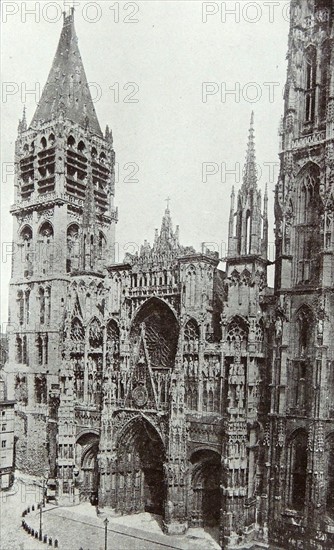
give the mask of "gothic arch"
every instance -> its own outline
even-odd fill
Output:
[[[130,331],[130,342],[133,353],[143,336],[145,338],[146,348],[149,355],[151,367],[157,369],[163,369],[172,368],[174,365],[178,342],[179,334],[179,325],[174,312],[170,306],[164,301],[154,297],[149,299],[140,307],[132,321]]]
[[[67,142],[67,146],[72,148],[74,147],[76,142],[75,139],[71,133],[68,137]]]
[[[307,454],[308,438],[307,431],[303,428],[298,428],[291,433],[288,440],[287,451],[287,485],[286,498],[288,506],[298,511],[302,511],[305,505],[307,474]]]
[[[160,297],[151,297],[138,307],[134,312],[132,324],[134,323],[137,318],[141,314],[142,310],[146,308],[149,303],[153,302],[165,306],[170,310],[174,317],[176,322],[179,324],[177,312],[175,310],[167,301]]]
[[[54,229],[52,224],[48,221],[43,221],[39,227],[38,231],[38,235],[45,237],[52,237],[53,239],[54,233]]]
[[[32,228],[29,224],[25,224],[20,230],[19,232],[20,238],[23,241],[31,241],[33,238],[33,232]]]
[[[89,322],[87,325],[89,344],[90,347],[96,349],[102,348],[103,340],[103,330],[101,322],[95,315]]]
[[[81,479],[82,481],[80,489],[81,497],[82,500],[88,500],[92,503],[97,501],[98,487],[99,482],[98,465],[99,435],[95,433],[95,430],[90,430],[76,438],[76,462],[81,471]]]
[[[238,315],[231,317],[227,325],[226,336],[226,340],[229,350],[229,354],[234,354],[237,346],[241,352],[246,352],[247,350],[248,339],[249,331],[249,325],[245,318],[241,316]]]
[[[138,511],[144,511],[162,514],[166,490],[164,478],[165,447],[160,434],[148,419],[142,416],[130,419],[122,429],[117,439],[116,450],[116,481],[117,493],[115,505],[117,510],[127,513],[132,513]],[[131,487],[130,492],[127,487]]]
[[[88,435],[89,436],[94,435],[98,437],[100,437],[100,433],[98,429],[92,428],[88,428],[80,431],[76,436],[76,443],[80,443],[80,439],[83,438]]]
[[[80,317],[76,316],[72,318],[71,325],[71,340],[83,342],[85,338],[85,331],[84,326],[82,322],[79,318]]]
[[[128,441],[135,437],[138,424],[146,424],[154,433],[155,431],[157,436],[156,441],[160,440],[162,446],[165,448],[164,439],[161,433],[156,426],[150,419],[147,415],[143,414],[138,414],[135,416],[131,417],[125,421],[120,430],[117,436],[116,443],[116,447],[118,447],[128,440]]]

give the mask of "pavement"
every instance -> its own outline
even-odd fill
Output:
[[[165,535],[161,529],[161,517],[146,513],[129,516],[108,517],[107,550],[219,550],[218,537],[218,530],[189,529],[186,535],[178,536]],[[98,517],[95,508],[88,503],[82,503],[76,506],[66,507],[55,506],[50,503],[43,508],[42,521],[42,532],[53,539],[58,538],[60,550],[105,550],[105,528],[103,522],[106,516]],[[41,499],[41,489],[39,481],[32,477],[20,475],[11,490],[5,493],[0,493],[0,550],[39,550],[43,548],[51,548],[28,535],[21,527],[23,510],[34,503],[35,507]],[[39,530],[39,510],[35,509],[24,518],[30,527]]]
[[[161,529],[161,517],[146,513],[129,516],[115,517],[108,517],[109,522],[107,538],[108,542],[108,549],[127,550],[171,549],[180,550],[219,550],[220,546],[214,539],[211,533],[201,529],[191,529],[183,536],[173,536],[165,535]],[[66,507],[56,507],[49,504],[43,509],[43,534],[47,533],[48,537],[57,538],[59,542],[59,549],[70,550],[104,550],[105,533],[104,518],[97,517],[95,508],[88,503],[83,503],[76,506]],[[39,511],[35,511],[25,518],[28,524],[35,529],[39,529]]]

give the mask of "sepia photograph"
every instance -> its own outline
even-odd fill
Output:
[[[1,0],[1,205],[0,450],[0,550],[163,550],[334,550],[334,0],[203,1],[199,0]]]

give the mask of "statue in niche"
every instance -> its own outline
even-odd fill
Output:
[[[236,368],[237,368],[237,375],[240,376],[244,376],[244,369],[242,364],[238,364]]]
[[[275,326],[276,338],[281,338],[283,330],[283,321],[281,317],[278,317],[275,322]]]
[[[112,400],[116,399],[117,393],[117,385],[115,380],[114,377],[111,381],[110,388],[110,395]]]
[[[202,374],[206,377],[208,376],[209,370],[209,363],[207,358],[205,358],[204,361],[202,370]]]
[[[190,376],[192,376],[194,373],[194,365],[192,357],[190,357],[189,361],[189,365],[188,369],[189,369],[188,371]]]
[[[216,378],[217,377],[220,375],[220,363],[218,359],[216,359],[215,364],[214,370]]]
[[[199,363],[197,357],[194,362],[194,376],[198,376],[199,372]]]
[[[188,369],[188,362],[186,357],[184,357],[183,364],[184,373],[187,374],[189,374]]]

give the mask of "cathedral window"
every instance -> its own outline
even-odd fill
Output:
[[[72,321],[71,326],[71,340],[79,342],[84,340],[85,333],[84,332],[84,328],[81,322],[78,318],[75,317]]]
[[[20,234],[20,242],[22,249],[22,261],[23,265],[24,277],[27,277],[33,274],[32,254],[31,247],[32,240],[33,236],[32,230],[29,226],[25,226],[22,230]]]
[[[235,317],[230,323],[228,327],[227,337],[227,341],[230,351],[232,354],[236,351],[247,352],[248,332],[248,327],[246,323],[243,319],[239,317]]]
[[[19,291],[17,296],[18,310],[19,324],[22,325],[23,325],[24,321],[24,299],[23,292],[21,291]]]
[[[186,286],[186,298],[187,306],[190,307],[195,305],[196,297],[196,270],[194,266],[190,266],[190,267],[187,273]]]
[[[39,256],[42,272],[44,274],[52,273],[53,266],[54,252],[53,245],[54,233],[52,225],[48,222],[44,222],[39,230]]]
[[[93,319],[89,327],[89,346],[94,349],[101,348],[102,346],[103,340],[103,336],[101,327],[100,323],[97,319]]]
[[[36,403],[41,404],[45,404],[47,401],[47,385],[46,376],[44,375],[36,375],[35,378],[35,395]]]
[[[22,339],[21,337],[17,335],[16,338],[16,360],[20,365],[23,361],[23,344]]]
[[[39,365],[47,365],[48,363],[48,335],[46,334],[38,334],[36,340],[36,341],[38,360]]]
[[[307,306],[303,306],[299,311],[296,318],[298,339],[297,338],[298,346],[298,357],[303,358],[309,356],[311,351],[313,342],[314,324],[314,317],[311,309]]]
[[[290,443],[288,450],[288,468],[289,472],[288,481],[288,505],[297,511],[302,511],[305,504],[307,472],[307,436],[305,430],[299,430]]]
[[[45,137],[43,136],[41,140],[41,145],[42,149],[45,149],[47,146],[47,141]]]
[[[322,46],[321,55],[321,87],[319,101],[319,110],[320,120],[323,121],[326,119],[327,111],[327,107],[329,95],[330,73],[330,65],[331,47],[329,41],[325,41]]]
[[[245,238],[246,248],[246,254],[250,254],[251,252],[251,237],[252,239],[251,230],[251,216],[250,211],[247,211],[246,216],[246,234]]]
[[[316,50],[314,46],[310,46],[306,53],[306,66],[305,107],[305,120],[308,124],[308,122],[314,122],[315,115],[316,93]]]
[[[98,251],[98,259],[103,261],[104,260],[106,259],[106,239],[103,233],[101,232],[99,232]]]
[[[79,226],[76,224],[71,224],[67,230],[67,257],[66,266],[67,274],[79,268]]]
[[[323,209],[319,189],[319,168],[313,164],[310,168],[304,171],[297,186],[297,215],[296,238],[296,252],[295,256],[296,264],[296,274],[297,284],[309,284],[317,282],[319,275],[319,253],[323,245],[323,241],[319,229]]]
[[[39,292],[39,302],[40,320],[40,324],[44,324],[45,322],[45,293],[44,288],[40,287]]]
[[[37,339],[37,345],[38,361],[39,365],[42,365],[43,363],[43,343],[41,335],[38,335],[36,341]]]
[[[30,291],[29,289],[25,291],[25,313],[26,321],[27,325],[29,323],[30,315]]]
[[[22,363],[28,365],[28,356],[27,341],[27,337],[25,334],[22,339]]]

